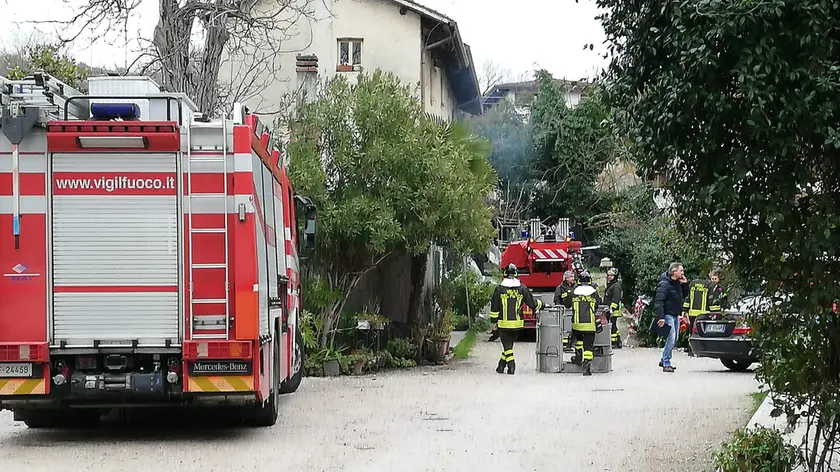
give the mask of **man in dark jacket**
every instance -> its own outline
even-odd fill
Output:
[[[667,336],[660,364],[664,372],[674,372],[675,368],[671,364],[672,353],[677,341],[679,330],[679,319],[683,306],[683,300],[689,295],[689,284],[684,274],[683,264],[676,262],[670,264],[667,272],[662,274],[659,279],[654,300],[654,306],[657,317],[656,323],[660,327],[668,325],[670,329]]]

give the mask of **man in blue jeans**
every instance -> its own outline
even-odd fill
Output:
[[[660,328],[667,324],[670,328],[663,351],[661,360],[659,364],[665,372],[674,372],[676,368],[671,365],[672,353],[677,341],[679,330],[679,319],[683,306],[683,301],[689,293],[689,283],[684,274],[684,269],[682,264],[678,262],[672,262],[669,267],[667,272],[662,274],[659,278],[655,296],[654,305],[657,316],[657,323]]]

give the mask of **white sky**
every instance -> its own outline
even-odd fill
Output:
[[[545,68],[557,77],[573,80],[593,77],[607,62],[602,58],[604,33],[595,16],[599,13],[594,0],[581,0],[578,4],[573,0],[417,0],[418,2],[449,16],[458,22],[465,42],[471,47],[479,76],[485,61],[491,60],[509,71],[511,81],[538,68]],[[33,27],[24,23],[34,20],[58,20],[68,18],[70,13],[67,4],[78,4],[78,0],[0,0],[0,18],[4,19],[0,37],[0,49],[15,47],[16,41],[33,35]],[[100,41],[89,47],[90,40],[80,41],[71,50],[79,61],[92,65],[110,67],[123,65],[127,55],[122,38],[114,36],[110,42]],[[138,16],[132,19],[129,33],[129,37],[150,37],[156,23],[158,0],[143,0]],[[584,49],[584,44],[595,44],[594,50]],[[49,32],[50,25],[40,25],[41,30]]]

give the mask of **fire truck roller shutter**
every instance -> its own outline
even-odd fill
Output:
[[[51,242],[53,275],[52,336],[54,343],[65,341],[70,346],[85,346],[99,340],[102,344],[122,344],[136,341],[140,345],[162,345],[168,340],[179,342],[179,218],[176,159],[175,153],[105,153],[89,154],[52,154]]]

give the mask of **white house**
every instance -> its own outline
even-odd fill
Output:
[[[496,104],[504,100],[513,104],[516,110],[522,113],[526,113],[537,93],[537,84],[535,80],[529,81],[499,84],[492,87],[482,98],[482,107],[484,112]],[[567,106],[573,107],[579,104],[587,95],[587,89],[592,84],[582,81],[571,81],[559,79],[554,80],[566,90],[565,98]]]
[[[300,18],[283,41],[283,53],[277,59],[273,80],[262,80],[267,86],[258,95],[246,101],[246,105],[258,112],[276,109],[283,95],[304,88],[315,79],[323,80],[338,74],[345,74],[352,78],[362,71],[372,72],[377,68],[394,73],[406,84],[419,87],[417,91],[426,111],[447,121],[453,119],[456,109],[477,115],[482,112],[480,92],[470,49],[463,41],[457,23],[449,17],[409,0],[311,0],[308,5],[314,12],[314,18]],[[260,0],[264,3],[276,4],[276,0]],[[232,72],[222,71],[221,79]]]

